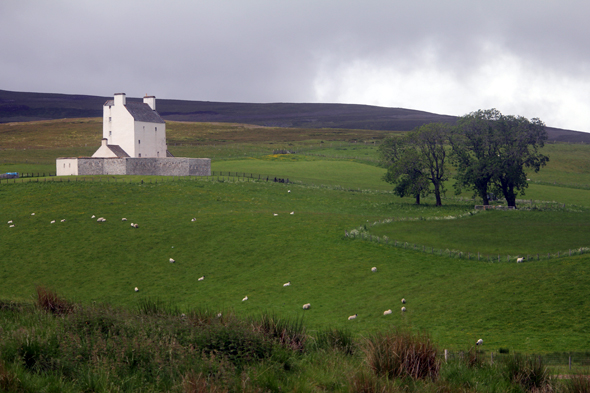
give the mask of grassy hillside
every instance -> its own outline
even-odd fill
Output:
[[[7,184],[0,187],[0,219],[13,220],[15,227],[0,226],[2,264],[0,268],[0,299],[28,300],[36,283],[58,289],[66,297],[88,303],[94,301],[132,307],[145,298],[158,298],[186,309],[198,304],[247,316],[266,310],[287,317],[303,316],[307,326],[313,329],[329,327],[346,328],[361,334],[395,325],[430,331],[437,342],[448,348],[463,348],[482,335],[491,348],[506,347],[523,351],[547,352],[588,349],[590,277],[587,267],[590,255],[521,264],[477,262],[438,256],[344,237],[344,230],[387,217],[440,217],[463,214],[472,208],[469,203],[451,202],[441,209],[396,202],[388,192],[355,192],[290,184],[242,182],[230,183],[189,179],[161,182],[155,183],[91,182]],[[546,247],[564,248],[560,239],[527,225],[515,235],[528,247],[527,238]],[[476,217],[481,221],[469,230],[480,233],[480,246],[488,242],[489,229],[505,221],[495,212]],[[580,242],[588,238],[588,227],[579,219]],[[401,298],[408,299],[406,314],[399,312]],[[90,215],[107,217],[106,223],[97,223]],[[554,212],[530,212],[552,219]],[[304,313],[300,305],[310,302],[313,309]],[[511,252],[513,245],[500,245],[502,252]],[[347,321],[347,315],[360,314],[354,322]],[[383,311],[390,308],[396,312],[384,318]],[[129,222],[139,222],[140,229],[131,229]],[[282,283],[292,281],[292,287],[284,288]],[[378,266],[377,274],[370,271],[372,266]],[[531,220],[544,220],[535,215]]]

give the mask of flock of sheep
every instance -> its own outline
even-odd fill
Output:
[[[307,303],[302,306],[303,310],[308,310],[312,307],[310,303]],[[392,314],[392,309],[388,309],[382,313],[385,316]],[[348,320],[355,320],[358,316],[358,314],[355,314],[348,317]],[[524,262],[524,258],[518,256],[516,262],[519,263]],[[99,217],[96,222],[104,222],[107,220],[103,217]],[[8,220],[9,227],[15,227],[13,220]],[[135,228],[139,228],[139,224],[135,223],[130,223],[131,227]],[[291,286],[291,281],[289,281],[285,283],[284,282],[283,287],[287,287]],[[483,344],[483,340],[479,339],[476,343],[477,347]],[[377,267],[372,267],[370,272],[377,273]],[[406,312],[406,307],[402,305],[401,310],[402,313]],[[169,258],[169,263],[175,263],[175,260],[173,258]],[[402,304],[406,304],[406,299],[402,297],[401,302]],[[204,275],[197,279],[202,282],[205,278]],[[245,296],[241,301],[248,301],[248,296]],[[139,288],[135,286],[134,291],[139,293]],[[195,222],[198,220],[192,217],[191,222]],[[96,216],[92,214],[91,219],[97,218]],[[57,222],[51,219],[50,224]],[[127,218],[122,218],[122,221],[127,221]],[[67,219],[61,219],[61,222],[65,222]],[[278,214],[274,212],[273,216],[278,216]],[[294,211],[289,214],[294,216]],[[31,213],[31,217],[35,215],[35,213]],[[292,193],[289,189],[287,193]],[[221,314],[218,315],[220,318]]]

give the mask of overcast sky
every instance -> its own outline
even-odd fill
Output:
[[[63,93],[110,96],[119,91],[135,98],[148,94],[159,98],[241,102],[308,102],[365,104],[423,110],[441,114],[462,115],[478,109],[496,108],[505,114],[538,117],[550,126],[590,132],[590,3],[586,0],[484,0],[374,0],[353,1],[339,0],[169,0],[165,1],[135,0],[0,0],[0,90]]]

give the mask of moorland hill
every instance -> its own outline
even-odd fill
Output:
[[[177,121],[239,123],[278,127],[329,128],[393,131],[408,131],[427,123],[442,122],[454,124],[457,116],[443,115],[409,109],[350,104],[296,103],[243,103],[175,100],[158,98],[158,110],[164,119]],[[102,104],[112,97],[42,93],[16,92],[0,90],[0,123],[72,118],[102,117]],[[576,143],[590,143],[590,133],[547,127],[549,140],[554,141]],[[140,101],[139,99],[127,98],[131,101]]]

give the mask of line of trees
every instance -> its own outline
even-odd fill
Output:
[[[504,115],[495,109],[475,111],[459,118],[455,127],[444,123],[433,123],[422,125],[402,137],[387,137],[379,148],[381,164],[388,169],[383,180],[394,185],[395,194],[402,197],[407,196],[414,197],[419,205],[420,198],[434,193],[437,207],[442,205],[441,195],[446,191],[444,184],[448,179],[448,165],[452,164],[456,169],[456,177],[455,190],[457,194],[466,189],[471,190],[482,199],[484,205],[488,205],[491,194],[502,196],[506,199],[508,206],[515,206],[517,194],[524,195],[524,189],[528,187],[526,170],[538,172],[550,159],[539,152],[547,139],[545,125],[538,117],[529,120],[521,116]]]

